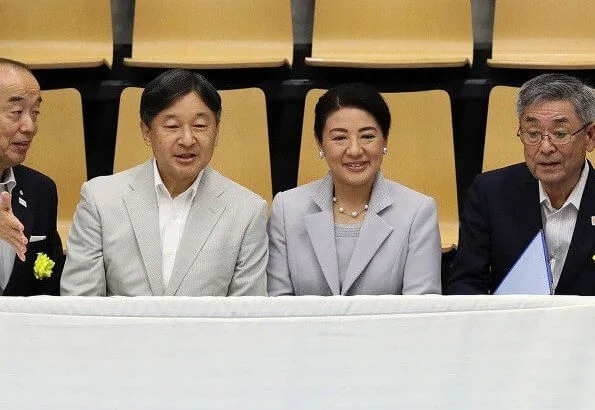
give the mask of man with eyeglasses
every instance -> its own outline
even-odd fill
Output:
[[[544,74],[530,80],[521,87],[517,102],[517,112],[519,120],[518,136],[524,147],[525,162],[482,174],[476,178],[469,190],[461,220],[459,245],[449,280],[445,289],[447,294],[483,294],[492,293],[540,229],[544,230],[555,294],[595,295],[595,173],[592,165],[586,158],[586,153],[595,150],[595,92],[576,78],[561,74]]]

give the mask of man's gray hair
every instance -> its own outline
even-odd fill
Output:
[[[517,101],[517,114],[520,119],[526,108],[530,105],[538,103],[553,101],[570,101],[574,107],[577,115],[583,124],[591,123],[595,121],[595,94],[591,88],[580,80],[574,77],[564,74],[550,73],[538,76],[524,83],[520,90]]]

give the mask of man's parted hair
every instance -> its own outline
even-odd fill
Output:
[[[209,109],[214,112],[218,124],[220,119],[222,110],[221,97],[215,88],[202,75],[183,69],[172,69],[161,74],[149,83],[145,88],[141,96],[140,109],[140,117],[143,123],[150,128],[152,120],[162,111],[170,106],[178,99],[192,92],[196,92]]]
[[[583,124],[592,123],[595,119],[595,94],[591,88],[580,80],[572,76],[556,73],[551,73],[538,76],[524,83],[521,87],[517,101],[517,114],[520,120],[527,106],[537,103],[553,101],[570,101],[574,107],[577,115]]]

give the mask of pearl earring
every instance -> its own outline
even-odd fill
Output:
[[[387,147],[383,147],[383,155],[386,155],[388,151]]]
[[[319,151],[319,156],[321,159],[324,158],[325,154],[324,153],[320,148]]]

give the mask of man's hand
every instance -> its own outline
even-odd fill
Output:
[[[5,191],[0,194],[0,239],[5,241],[8,243],[14,248],[17,255],[21,261],[25,261],[26,246],[28,241],[24,234],[24,226],[15,216],[12,211],[11,202],[11,194]]]

